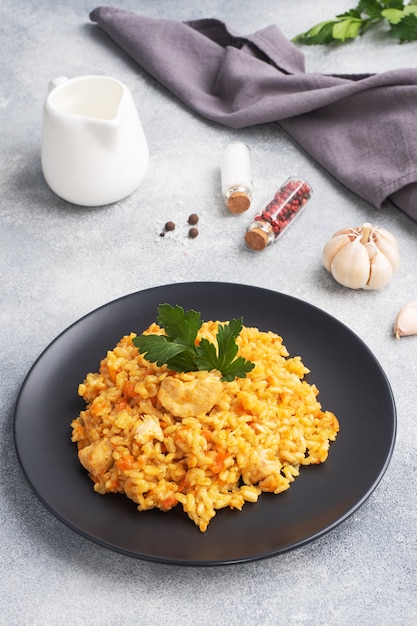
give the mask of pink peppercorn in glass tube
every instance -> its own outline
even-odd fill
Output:
[[[286,180],[284,184],[279,188],[274,197],[260,214],[256,215],[254,219],[247,229],[245,236],[245,240],[248,246],[255,250],[263,250],[278,238],[301,211],[310,198],[312,193],[312,189],[308,183],[300,178],[293,177]]]

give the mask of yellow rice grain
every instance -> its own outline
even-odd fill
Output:
[[[86,401],[86,407],[72,423],[72,441],[77,443],[79,460],[87,470],[97,493],[124,493],[135,502],[139,511],[157,508],[166,512],[178,504],[203,533],[218,509],[229,507],[241,510],[245,502],[256,502],[262,492],[282,493],[299,475],[301,466],[326,462],[331,441],[335,441],[339,428],[338,420],[332,412],[323,410],[317,398],[319,392],[316,386],[307,382],[304,376],[309,372],[299,356],[290,357],[279,335],[244,326],[237,340],[240,355],[256,364],[245,378],[223,383],[216,401],[210,410],[201,412],[201,399],[212,383],[218,386],[219,374],[207,372],[176,373],[145,360],[132,343],[135,333],[123,337],[101,362],[98,372],[88,374],[79,387],[79,394]],[[195,383],[196,390],[195,406],[188,396],[186,416],[175,415],[170,411],[159,392],[166,378],[174,378],[179,389]],[[219,322],[205,322],[198,335],[214,342]],[[153,323],[146,332],[159,333],[163,331]]]

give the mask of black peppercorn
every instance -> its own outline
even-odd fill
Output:
[[[198,223],[199,219],[198,215],[195,212],[188,217],[188,223],[191,225],[195,225]]]

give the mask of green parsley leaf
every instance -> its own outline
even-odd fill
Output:
[[[218,366],[218,359],[217,350],[215,345],[203,337],[200,342],[199,346],[196,347],[196,352],[195,361],[199,370],[203,370],[209,371],[213,369],[218,369],[221,371]]]
[[[401,21],[396,24],[393,24],[390,32],[392,37],[396,39],[401,43],[417,40],[417,13],[406,15]]]
[[[405,15],[412,14],[417,14],[417,0],[416,0],[415,4],[414,2],[408,5],[404,8],[404,11]]]
[[[350,16],[340,20],[340,21],[334,24],[333,31],[333,37],[338,40],[343,41],[357,37],[360,31],[363,26],[364,22],[361,18],[351,17]]]
[[[200,313],[191,310],[185,312],[183,308],[178,305],[174,307],[168,304],[163,304],[158,307],[158,323],[165,331],[166,335],[143,334],[133,339],[133,343],[148,361],[155,362],[160,366],[166,364],[169,369],[180,372],[203,370],[209,371],[215,369],[221,372],[223,381],[232,381],[236,377],[245,377],[247,373],[253,369],[254,363],[246,360],[242,357],[237,357],[238,347],[235,340],[242,330],[242,318],[232,320],[227,324],[219,324],[216,340],[217,346],[203,337],[196,346],[197,333],[202,324]]]
[[[242,357],[238,357],[226,368],[222,370],[223,377],[222,380],[225,381],[232,381],[236,378],[245,378],[247,373],[252,370],[255,364],[251,362],[246,360]]]
[[[186,350],[187,346],[180,342],[170,341],[165,335],[148,335],[142,334],[141,336],[134,338],[133,342],[134,344],[146,358],[152,362],[156,362],[158,366],[162,366],[175,357]]]
[[[356,8],[358,18],[359,17],[367,17],[371,19],[379,19],[381,15],[381,10],[384,8],[378,0],[359,0],[358,4]]]
[[[177,305],[174,307],[168,304],[163,304],[158,307],[158,316],[157,320],[159,325],[164,328],[167,336],[170,340],[174,340],[180,338],[188,345],[193,344],[195,340],[202,323],[200,313],[193,310],[185,312],[183,308]]]
[[[382,13],[383,17],[385,17],[390,24],[398,24],[405,16],[404,11],[397,9],[385,9]]]
[[[307,31],[293,38],[293,42],[309,45],[319,45],[344,42],[362,35],[369,29],[379,23],[385,22],[388,26],[387,34],[402,42],[417,40],[417,0],[410,0],[407,4],[401,0],[359,0],[357,6],[342,14],[337,15],[335,19],[322,22],[314,26]]]
[[[382,4],[384,8],[396,8],[401,9],[405,7],[403,0],[379,0],[380,4]],[[416,3],[412,0],[408,3],[411,4]]]
[[[296,36],[292,41],[308,45],[321,45],[330,43],[334,41],[333,32],[333,28],[337,21],[335,20],[327,20],[317,24],[307,31]]]
[[[247,361],[242,357],[235,358],[238,351],[238,347],[235,340],[242,330],[242,318],[232,320],[227,324],[220,324],[216,338],[218,347],[217,352],[215,346],[203,338],[197,348],[197,355],[196,359],[199,369],[216,369],[220,371],[223,376],[222,380],[231,381],[236,377],[244,378],[248,372],[253,369],[254,363]]]
[[[195,371],[198,369],[193,352],[186,350],[170,358],[166,363],[169,369],[179,372],[184,372]]]
[[[232,320],[226,325],[219,325],[217,337],[219,355],[221,370],[223,370],[228,364],[232,362],[238,351],[238,348],[235,342],[235,338],[239,335],[242,329],[242,318]]]

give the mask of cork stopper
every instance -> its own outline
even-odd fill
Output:
[[[237,191],[232,193],[227,199],[227,205],[229,209],[232,213],[239,214],[245,212],[249,208],[251,203],[251,199],[248,194],[242,191]]]
[[[268,244],[268,235],[266,231],[259,228],[254,228],[246,232],[245,236],[245,240],[248,246],[254,250],[260,251],[265,249]]]

